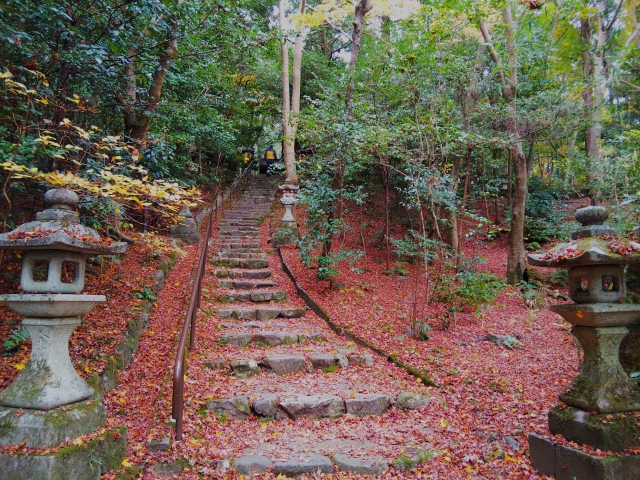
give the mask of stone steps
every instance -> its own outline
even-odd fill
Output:
[[[244,290],[251,290],[255,289],[277,287],[279,282],[271,281],[258,281],[236,280],[219,280],[217,285],[223,288],[227,289]]]
[[[270,469],[276,478],[281,476],[296,477],[303,475],[312,475],[315,479],[318,471],[323,474],[332,474],[335,467],[339,472],[378,476],[384,473],[389,465],[388,460],[382,457],[374,456],[365,456],[351,457],[339,452],[334,453],[332,457],[306,452],[298,452],[294,457],[284,461],[273,461],[265,455],[252,454],[240,456],[233,461],[233,467],[239,475],[247,476],[263,473]]]
[[[226,258],[230,257],[243,259],[254,258],[266,258],[267,254],[260,251],[256,251],[252,249],[250,252],[243,252],[239,251],[240,249],[234,250],[226,250],[218,252],[217,255],[221,258]]]
[[[266,346],[271,347],[283,345],[304,344],[307,340],[321,342],[325,342],[326,338],[322,332],[277,331],[271,330],[263,330],[259,332],[236,333],[222,334],[219,341],[223,344],[241,347],[245,347],[253,343],[259,346]],[[367,358],[363,358],[361,363],[373,364],[370,356]]]
[[[266,259],[258,258],[248,258],[218,257],[209,261],[215,266],[233,268],[256,269],[263,269],[268,267],[268,262]]]
[[[272,274],[272,270],[267,268],[255,269],[249,269],[225,268],[223,269],[218,269],[214,270],[213,274],[218,278],[243,279],[249,279],[254,280],[270,278]]]
[[[244,303],[248,302],[261,303],[274,301],[279,302],[285,300],[287,296],[285,290],[264,290],[240,291],[234,290],[223,294],[222,302],[240,302]]]
[[[260,231],[241,231],[237,230],[231,231],[225,231],[219,230],[219,236],[222,240],[225,237],[260,237]]]
[[[257,248],[246,248],[241,244],[237,244],[237,248],[221,248],[217,253],[218,255],[225,256],[232,256],[235,254],[257,254],[264,255],[261,249]]]
[[[277,318],[300,318],[304,316],[305,312],[305,308],[295,307],[283,307],[283,308],[272,306],[264,307],[221,308],[214,311],[220,318],[224,320],[228,319],[245,320],[271,320]]]
[[[227,249],[231,250],[248,248],[253,249],[260,249],[260,242],[256,242],[254,238],[253,240],[245,242],[232,243],[226,242],[216,242],[215,244],[220,250]]]
[[[345,414],[360,415],[382,415],[390,408],[396,408],[402,410],[417,409],[427,407],[430,401],[428,397],[412,392],[401,392],[396,396],[385,394],[352,394],[345,398],[335,395],[328,394],[314,395],[293,395],[289,394],[282,396],[275,393],[259,393],[207,401],[207,409],[211,412],[231,418],[241,420],[245,420],[252,416],[296,420],[302,418],[336,418]]]

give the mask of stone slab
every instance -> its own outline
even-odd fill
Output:
[[[398,396],[396,400],[396,407],[402,409],[416,409],[423,408],[429,405],[430,399],[428,396],[419,394],[414,392],[401,392]]]
[[[632,415],[620,414],[602,414],[592,413],[573,407],[560,408],[555,406],[548,412],[549,429],[552,434],[560,434],[568,440],[598,448],[602,450],[621,451],[633,446],[640,446],[640,430],[635,419]]]
[[[304,356],[290,355],[275,355],[264,358],[259,364],[264,368],[268,369],[273,372],[280,375],[301,371],[306,369],[306,360]]]
[[[1,480],[97,480],[107,471],[121,468],[121,463],[126,454],[126,427],[120,427],[109,431],[80,446],[73,445],[65,447],[50,455],[26,455],[18,454],[10,455],[0,453]]]
[[[285,399],[280,402],[280,409],[287,415],[294,420],[305,416],[315,418],[333,418],[341,415],[345,413],[345,408],[344,403],[340,397],[329,395],[316,395],[312,396],[298,395],[298,396]]]
[[[340,471],[352,472],[362,475],[379,475],[386,470],[388,466],[388,462],[384,459],[366,458],[360,458],[350,457],[340,453],[338,453],[333,456],[333,461]]]
[[[249,405],[248,397],[242,396],[226,399],[220,399],[212,400],[207,402],[207,408],[219,414],[229,416],[227,417],[244,420],[250,416],[251,412]]]
[[[233,467],[239,475],[249,475],[258,474],[265,472],[273,463],[269,458],[261,455],[245,455],[247,456],[240,457],[233,462]]]
[[[278,410],[278,399],[277,395],[270,393],[264,393],[262,394],[258,394],[252,398],[252,408],[258,415],[263,416],[275,417]]]
[[[355,415],[381,415],[392,405],[393,401],[390,396],[382,394],[355,394],[354,398],[349,398],[345,399],[346,412]]]
[[[230,365],[232,371],[235,376],[239,378],[247,378],[255,375],[260,373],[260,369],[259,365],[257,361],[253,359],[236,359],[231,362]]]
[[[281,462],[276,462],[273,467],[273,473],[277,476],[281,474],[286,476],[293,477],[305,474],[313,474],[319,471],[328,474],[333,472],[333,465],[330,459],[325,456],[314,454],[307,456],[309,457],[298,459],[293,459]]]
[[[84,402],[66,407],[62,410],[58,408],[46,411],[0,407],[0,445],[17,445],[26,440],[26,447],[37,448],[53,448],[67,441],[82,435],[90,433],[104,427],[106,423],[106,413],[101,404],[94,401],[89,404]]]

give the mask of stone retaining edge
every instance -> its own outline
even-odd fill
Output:
[[[420,379],[425,386],[441,387],[431,379],[431,377],[399,360],[396,355],[391,354],[356,335],[349,330],[342,327],[332,320],[328,313],[323,310],[319,305],[304,289],[299,283],[289,266],[285,260],[280,247],[277,250],[284,271],[293,283],[299,296],[303,299],[310,309],[326,322],[333,332],[352,341],[357,344],[374,352],[378,355],[385,358],[390,362],[406,371],[411,375]]]

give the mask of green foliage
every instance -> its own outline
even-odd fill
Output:
[[[147,300],[151,302],[156,302],[157,298],[154,292],[151,288],[145,287],[145,288],[135,291],[133,295],[135,299],[142,299]]]
[[[18,326],[8,333],[8,337],[3,342],[5,349],[5,355],[7,355],[16,348],[17,348],[20,343],[29,339],[29,334],[27,329],[23,326]]]
[[[554,185],[548,185],[535,178],[529,181],[529,192],[525,212],[526,216],[525,223],[525,239],[532,249],[538,248],[540,244],[549,242],[554,239],[568,239],[571,230],[576,226],[568,221],[568,214],[561,202],[568,196]]]

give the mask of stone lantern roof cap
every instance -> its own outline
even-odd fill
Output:
[[[49,208],[37,214],[36,221],[26,223],[9,232],[0,235],[0,248],[10,250],[19,250],[23,251],[36,250],[65,250],[90,255],[105,255],[123,253],[127,246],[125,242],[113,242],[103,238],[94,230],[81,224],[75,210],[79,200],[76,193],[66,189],[53,189],[45,193],[45,200]]]
[[[622,265],[640,263],[640,243],[623,239],[616,238],[614,230],[607,226],[602,225],[608,216],[606,209],[600,206],[590,206],[576,210],[575,219],[583,225],[571,234],[572,241],[556,246],[548,252],[537,254],[529,254],[527,258],[531,265],[554,268],[566,268],[578,266],[597,265]]]

